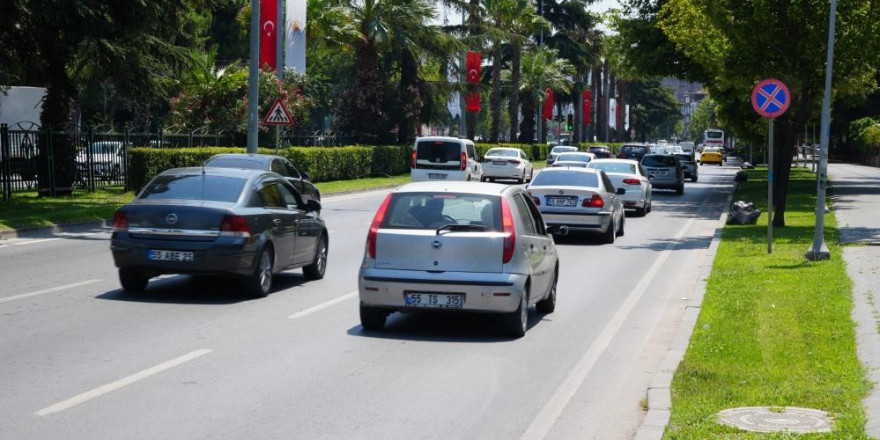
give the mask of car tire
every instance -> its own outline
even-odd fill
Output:
[[[384,329],[385,324],[388,314],[386,311],[366,306],[361,303],[359,312],[361,325],[364,330],[371,331],[378,331]]]
[[[647,207],[645,208],[645,212],[648,213],[650,213],[652,210],[652,200],[649,199],[647,202]]]
[[[121,286],[127,292],[131,292],[135,293],[144,291],[148,284],[149,278],[148,276],[141,272],[133,269],[125,268],[120,268],[118,272]]]
[[[273,278],[273,266],[274,260],[272,254],[272,247],[268,244],[260,252],[255,269],[253,274],[245,277],[243,281],[245,292],[250,296],[257,298],[267,297],[271,289]]]
[[[480,181],[482,182],[486,182],[488,179],[485,177],[481,177]]]
[[[703,166],[703,163],[701,162],[698,164],[701,166]]]
[[[545,298],[540,301],[536,304],[536,309],[539,313],[548,314],[555,312],[556,302],[556,295],[558,276],[558,268],[554,274],[554,279],[551,285],[550,290]]]
[[[515,338],[520,338],[524,336],[526,332],[528,324],[528,312],[527,297],[529,288],[527,284],[526,292],[521,297],[518,309],[517,310],[504,316],[505,322],[504,329],[507,334]]]
[[[625,215],[621,216],[621,217],[619,229],[617,230],[616,237],[620,237],[624,236],[625,232]]]
[[[698,181],[698,177],[699,176],[695,175],[691,177],[691,182],[696,182]]]
[[[675,191],[677,195],[682,195],[684,192],[684,183],[680,183],[678,187],[676,187]]]
[[[615,229],[616,225],[612,218],[609,226],[606,231],[602,235],[602,241],[607,244],[613,244],[615,240],[617,232]]]
[[[327,262],[328,245],[326,236],[322,235],[319,239],[314,258],[313,263],[307,266],[303,267],[303,273],[306,279],[313,280],[318,280],[323,278],[325,274]]]
[[[638,217],[643,217],[647,215],[647,202],[646,202],[644,207],[635,209],[635,215]]]

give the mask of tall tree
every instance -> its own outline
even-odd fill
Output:
[[[522,63],[522,80],[519,90],[522,101],[522,107],[523,119],[520,125],[520,133],[519,142],[524,143],[531,143],[535,137],[535,119],[539,99],[543,99],[548,88],[555,92],[570,93],[572,84],[569,78],[574,72],[574,68],[567,60],[560,58],[554,49],[539,48],[535,50],[524,53]],[[507,75],[512,76],[515,72],[507,71]]]

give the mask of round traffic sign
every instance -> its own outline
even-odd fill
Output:
[[[785,113],[789,107],[791,102],[791,96],[789,90],[785,84],[778,80],[773,78],[763,80],[754,88],[751,98],[752,106],[759,115],[769,118],[775,118]]]

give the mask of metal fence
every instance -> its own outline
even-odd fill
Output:
[[[15,193],[38,191],[42,194],[55,195],[59,192],[93,191],[100,187],[115,185],[127,185],[128,151],[130,147],[150,147],[163,148],[217,146],[234,146],[234,138],[229,134],[192,132],[186,133],[137,133],[126,130],[122,132],[75,131],[69,132],[34,129],[11,129],[4,123],[0,127],[0,183],[4,200],[9,200]],[[61,143],[70,144],[70,148],[58,149]],[[66,173],[65,179],[60,177],[57,173]],[[72,180],[70,186],[60,184]],[[68,153],[62,155],[62,150]]]

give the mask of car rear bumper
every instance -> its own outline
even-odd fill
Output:
[[[511,166],[496,166],[488,165],[484,163],[483,168],[483,178],[525,178],[525,172],[524,168],[518,168]]]
[[[612,219],[612,212],[588,213],[562,213],[557,211],[547,210],[541,210],[542,216],[548,226],[567,226],[569,230],[574,231],[601,232],[607,230],[611,223]]]
[[[115,265],[120,268],[129,268],[151,272],[155,274],[212,274],[249,275],[253,273],[255,267],[256,249],[256,243],[232,242],[228,243],[206,242],[172,242],[153,240],[125,240],[113,239],[110,246]],[[167,250],[193,253],[193,261],[188,262],[180,261],[154,261],[149,259],[148,255],[150,250]]]
[[[431,308],[410,307],[406,304],[405,297],[406,293],[418,293],[463,294],[464,302],[461,308],[438,310],[507,313],[516,311],[520,302],[520,298],[524,295],[527,276],[522,274],[454,272],[433,273],[425,271],[396,270],[369,268],[361,268],[358,281],[360,301],[365,306],[401,311],[430,311],[439,309]]]

